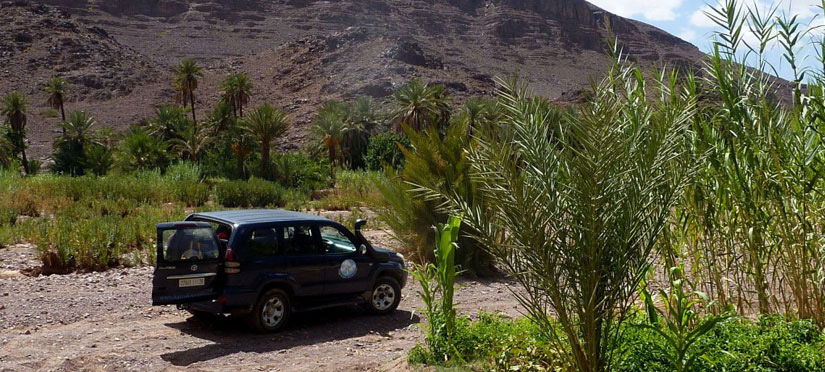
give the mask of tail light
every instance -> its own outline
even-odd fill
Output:
[[[225,265],[224,272],[228,274],[235,274],[240,272],[240,263],[235,261],[234,253],[231,248],[227,248],[225,256]]]

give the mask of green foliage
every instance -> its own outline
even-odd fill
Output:
[[[115,159],[116,166],[123,171],[129,172],[146,169],[163,169],[168,165],[167,146],[161,138],[152,134],[148,130],[137,127],[132,127],[125,133]]]
[[[378,127],[377,115],[371,99],[364,97],[360,97],[351,104],[337,101],[328,101],[320,109],[314,120],[311,133],[316,141],[327,153],[327,157],[333,165],[344,166],[354,169],[364,167],[364,158],[371,137]]]
[[[89,167],[89,160],[87,157],[89,150],[92,146],[101,146],[95,139],[92,130],[96,123],[96,120],[82,111],[75,111],[70,114],[70,119],[62,123],[63,134],[54,142],[54,151],[52,155],[54,162],[51,167],[52,171],[58,173],[76,176],[85,174]]]
[[[495,257],[507,271],[527,291],[515,293],[527,313],[546,333],[560,355],[569,355],[568,364],[578,370],[600,372],[607,370],[621,338],[620,327],[635,295],[631,290],[643,277],[656,242],[692,173],[685,146],[686,136],[694,110],[694,97],[670,88],[677,81],[675,73],[662,78],[656,83],[662,101],[654,105],[647,102],[648,87],[640,69],[621,65],[619,58],[607,79],[593,87],[594,97],[560,125],[555,110],[543,100],[534,99],[528,88],[516,82],[503,84],[499,94],[507,131],[483,131],[480,138],[458,157],[421,168],[408,153],[404,174],[423,175],[442,164],[450,164],[439,177],[414,177],[412,189],[425,199],[447,207],[447,212],[465,214],[465,222],[474,232],[472,236]],[[449,173],[460,166],[466,169],[452,178]],[[463,191],[453,179],[466,181]],[[416,152],[420,147],[418,141],[410,136]],[[445,141],[455,141],[448,132]],[[431,135],[430,143],[438,143]]]
[[[704,351],[687,372],[725,371],[730,372],[816,372],[825,369],[825,333],[821,332],[809,321],[787,321],[778,316],[766,316],[755,322],[744,318],[731,318],[721,322],[697,342],[696,348]],[[457,318],[453,347],[460,354],[460,358],[454,358],[451,363],[434,359],[425,347],[420,345],[409,351],[408,360],[414,364],[447,365],[475,370],[492,371],[565,371],[567,355],[559,354],[547,334],[529,318],[509,319],[496,314],[481,312],[474,321],[462,316]],[[656,332],[647,326],[649,319],[641,313],[631,317],[622,327],[623,339],[617,351],[618,357],[610,370],[614,372],[671,372],[675,370],[665,352],[669,346]]]
[[[61,120],[65,120],[65,118],[62,114],[64,111],[64,102],[69,89],[69,85],[67,81],[59,76],[56,76],[49,79],[43,88],[43,89],[48,95],[47,103],[54,112],[54,116],[47,116],[50,117],[58,117],[56,109],[61,111]]]
[[[244,73],[232,73],[227,76],[225,80],[221,83],[220,87],[222,94],[222,101],[229,105],[231,107],[235,117],[239,117],[243,116],[243,108],[249,101],[253,84],[248,75]]]
[[[741,318],[729,319],[720,323],[697,342],[695,347],[704,351],[687,371],[694,372],[716,371],[737,372],[813,372],[825,369],[825,334],[821,333],[811,321],[787,321],[778,316],[764,316],[757,322]],[[662,339],[656,332],[645,326],[648,320],[644,317],[638,316],[625,325],[625,340],[621,346],[623,357],[619,358],[614,366],[614,371],[619,372],[647,371],[652,372],[670,372],[674,370],[668,355],[662,351],[668,347],[662,344]]]
[[[669,281],[670,286],[669,290],[660,289],[658,298],[664,305],[664,311],[655,305],[655,296],[649,293],[643,284],[641,294],[647,311],[649,324],[641,325],[655,332],[666,342],[653,345],[664,355],[665,359],[673,370],[679,372],[690,371],[704,351],[696,348],[695,344],[722,322],[730,317],[727,313],[721,315],[709,314],[701,317],[701,312],[713,304],[709,304],[703,309],[699,308],[703,302],[707,302],[707,295],[697,291],[689,292],[690,283],[686,277],[682,267],[675,267],[670,269]]]
[[[13,153],[21,155],[21,163],[26,174],[30,174],[29,164],[25,151],[28,146],[26,141],[27,133],[26,129],[27,119],[27,100],[25,96],[16,91],[12,91],[4,96],[0,100],[0,115],[4,121],[9,127],[5,133]]]
[[[432,85],[414,80],[395,91],[391,97],[389,118],[399,129],[406,126],[416,131],[432,128],[442,128],[450,122],[450,102],[447,96],[445,87],[441,85]]]
[[[295,188],[309,191],[314,190],[327,188],[331,185],[330,176],[330,163],[323,161],[318,161],[314,160],[300,152],[290,152],[292,153],[278,154],[273,158],[270,172],[266,174],[266,178],[277,182],[281,185],[288,188]],[[264,176],[264,174],[259,174],[259,176]]]
[[[251,136],[257,140],[261,148],[261,174],[267,174],[271,170],[270,165],[270,150],[272,143],[275,139],[284,135],[290,126],[286,113],[265,103],[249,114],[247,118],[243,120],[242,128]]]
[[[227,207],[256,207],[279,206],[283,205],[283,201],[281,188],[274,183],[253,177],[246,181],[226,181],[220,182],[215,185],[215,196],[217,202]]]
[[[456,272],[455,258],[461,218],[452,216],[446,225],[434,226],[436,246],[435,253],[435,263],[417,266],[410,272],[417,281],[421,288],[418,293],[424,304],[422,311],[427,320],[427,325],[422,327],[426,330],[426,341],[427,347],[425,360],[435,362],[439,364],[448,362],[457,357],[461,357],[460,351],[455,348],[456,322],[457,316],[454,301],[455,282]]]
[[[189,104],[192,116],[193,123],[197,124],[197,120],[195,112],[195,91],[198,86],[198,79],[203,77],[203,67],[198,65],[196,61],[190,58],[184,58],[175,68],[175,80],[173,83],[177,93],[176,98],[177,102],[184,105]]]
[[[108,146],[101,144],[93,144],[85,149],[85,160],[84,167],[86,171],[98,176],[106,175],[112,167],[114,163],[113,151]]]
[[[402,149],[409,149],[411,146],[410,140],[405,135],[391,132],[386,132],[374,136],[370,138],[365,157],[366,167],[371,170],[382,170],[386,167],[390,167],[396,170],[402,169],[405,161],[404,155]]]
[[[380,211],[380,218],[391,228],[395,238],[404,243],[405,248],[410,250],[408,256],[419,262],[428,262],[433,258],[430,250],[426,248],[432,239],[432,232],[425,226],[432,226],[445,219],[451,214],[438,208],[448,202],[449,198],[459,195],[463,198],[481,203],[480,195],[470,176],[470,164],[467,158],[467,151],[474,145],[474,141],[468,137],[466,123],[453,122],[446,129],[444,137],[435,128],[425,129],[419,133],[407,127],[407,134],[411,144],[411,149],[402,149],[406,162],[402,172],[379,186],[384,199]],[[479,275],[489,275],[495,272],[491,257],[476,240],[461,236],[459,244],[462,248],[456,259],[463,268],[471,273]],[[436,190],[445,196],[423,197],[420,191],[426,189]],[[467,235],[474,235],[474,229],[467,229]]]

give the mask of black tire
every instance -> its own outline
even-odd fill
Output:
[[[371,313],[381,315],[393,312],[399,305],[401,298],[401,288],[397,281],[393,278],[384,276],[377,279],[373,285],[366,306],[367,310]]]
[[[259,297],[257,302],[252,311],[248,316],[248,320],[254,331],[262,333],[275,332],[281,330],[286,325],[291,314],[291,302],[287,293],[279,289],[272,289],[265,292]],[[277,317],[279,310],[281,315]],[[278,318],[277,322],[274,318]]]

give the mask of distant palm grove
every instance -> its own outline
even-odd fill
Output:
[[[0,105],[4,126],[0,149],[0,246],[26,242],[36,245],[46,274],[155,263],[153,223],[179,219],[196,210],[253,207],[347,211],[336,218],[351,226],[356,219],[375,214],[370,227],[386,229],[412,264],[409,268],[421,305],[423,341],[407,355],[409,363],[460,371],[696,372],[825,372],[825,55],[815,56],[822,70],[801,68],[800,50],[810,40],[823,51],[825,35],[772,7],[768,12],[726,0],[707,12],[720,29],[714,36],[714,49],[695,70],[670,67],[643,69],[624,56],[619,40],[605,40],[605,50],[612,60],[607,74],[594,82],[580,104],[563,106],[535,94],[518,76],[498,78],[495,96],[470,98],[456,105],[444,86],[413,80],[398,88],[384,103],[365,98],[324,103],[315,116],[306,148],[285,154],[276,149],[290,128],[290,116],[271,103],[249,108],[254,83],[242,72],[230,74],[220,85],[221,97],[204,117],[196,116],[202,67],[186,58],[175,69],[175,101],[157,106],[154,116],[120,134],[99,126],[93,114],[67,108],[72,87],[58,76],[43,84],[55,125],[61,129],[47,166],[27,155],[27,110],[31,102],[18,92],[5,92]],[[507,276],[523,318],[474,311],[485,304],[464,304],[460,313],[453,300],[457,274],[470,279]],[[777,80],[767,59],[775,47],[794,71],[791,81]]]

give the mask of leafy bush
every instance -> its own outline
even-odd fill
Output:
[[[155,255],[153,242],[156,233],[153,226],[159,221],[179,220],[185,216],[183,208],[162,206],[163,207],[142,206],[123,200],[88,200],[59,211],[54,219],[39,219],[32,222],[33,226],[25,240],[37,245],[42,256],[44,273],[63,273],[74,270],[104,270],[114,266],[133,264],[144,262],[153,263]]]
[[[167,145],[161,137],[154,135],[145,129],[137,127],[132,127],[125,133],[118,150],[116,158],[116,164],[119,169],[128,172],[144,169],[161,169],[165,168],[169,160],[167,153]]]
[[[19,215],[18,211],[12,208],[2,208],[0,211],[0,226],[11,226],[15,224],[17,219]]]
[[[717,371],[735,372],[768,371],[811,372],[825,370],[825,334],[821,333],[810,321],[787,321],[779,316],[765,316],[756,322],[744,319],[730,319],[721,323],[697,343],[696,347],[705,351],[688,371],[694,372]],[[673,372],[668,356],[661,351],[666,347],[656,333],[644,326],[648,322],[644,317],[640,316],[631,320],[625,327],[626,337],[621,346],[621,357],[616,362],[613,369],[617,372],[645,371],[654,372]]]
[[[368,169],[373,170],[383,170],[386,165],[396,170],[403,168],[405,159],[401,148],[409,149],[411,145],[409,138],[405,135],[392,132],[385,132],[371,137],[364,160]]]
[[[202,206],[208,201],[212,193],[211,187],[204,183],[181,183],[176,186],[176,194],[175,192],[176,199],[184,203],[188,206]]]
[[[260,177],[277,182],[281,185],[288,188],[296,188],[308,191],[327,188],[331,186],[330,177],[330,166],[328,162],[314,160],[302,153],[298,152],[283,154],[278,154],[272,159],[271,170],[268,174],[259,174]]]
[[[238,180],[219,182],[215,187],[215,193],[216,201],[226,207],[245,207],[250,206],[255,207],[278,206],[282,205],[283,201],[281,189],[274,183],[253,177],[247,181],[238,181]]]
[[[113,152],[109,147],[101,145],[93,145],[85,149],[85,169],[95,175],[100,176],[106,175],[114,164]]]

